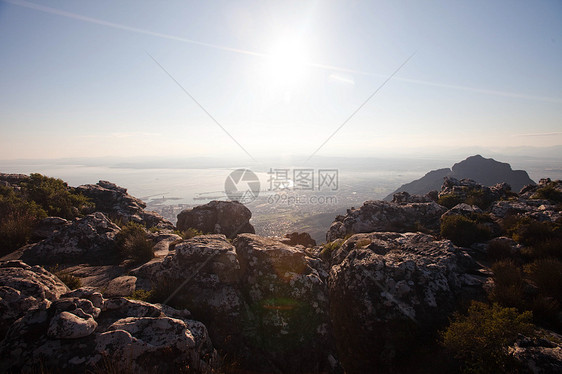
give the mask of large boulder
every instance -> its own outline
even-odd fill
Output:
[[[157,295],[175,306],[189,309],[195,319],[202,321],[207,326],[214,345],[229,357],[233,357],[244,369],[259,372],[289,372],[294,373],[331,371],[330,362],[336,362],[329,348],[331,344],[326,283],[327,274],[320,260],[309,257],[301,246],[294,247],[282,243],[277,239],[265,238],[250,234],[239,234],[231,244],[224,235],[214,234],[199,236],[177,243],[173,251],[160,263],[137,272],[151,275]]]
[[[146,204],[139,199],[128,194],[126,189],[108,181],[100,181],[94,185],[90,184],[80,186],[76,188],[78,192],[91,199],[94,204],[96,210],[104,213],[115,220],[121,220],[124,224],[131,221],[143,224],[148,228],[153,227],[160,229],[173,230],[174,228],[173,224],[154,212],[149,211],[145,211]]]
[[[165,306],[120,298],[106,300],[98,293],[80,289],[65,295],[47,307],[32,310],[13,324],[0,346],[0,372],[28,372],[36,370],[53,370],[70,373],[120,371],[140,373],[165,372],[180,372],[189,368],[190,372],[208,372],[219,362],[203,323],[189,319],[189,312],[178,310]]]
[[[206,204],[182,211],[178,216],[177,227],[179,231],[184,231],[190,228],[197,229],[204,233],[208,233],[223,234],[230,238],[242,233],[255,233],[254,227],[249,222],[252,214],[250,210],[242,204],[236,201],[212,201]]]
[[[340,359],[347,373],[365,373],[377,368],[383,372],[396,369],[398,363],[418,346],[435,338],[432,334],[445,324],[460,298],[473,298],[481,294],[481,287],[485,279],[470,274],[476,267],[472,258],[447,240],[436,241],[432,236],[420,233],[375,232],[354,235],[332,254],[332,266],[328,282],[330,302],[330,315]]]
[[[403,232],[423,230],[438,231],[440,223],[440,217],[447,209],[432,201],[423,203],[398,203],[382,201],[367,201],[358,209],[348,209],[346,216],[338,216],[335,221],[330,227],[326,235],[326,240],[329,242],[339,238],[344,238],[348,235],[358,233],[364,233],[380,231],[388,231]]]
[[[51,302],[57,299],[63,294],[69,291],[66,285],[60,281],[57,277],[38,266],[31,266],[21,261],[8,261],[4,262],[0,262],[0,339],[2,338],[12,323],[31,309],[44,308],[50,306]]]
[[[189,309],[193,314],[195,318],[205,323],[208,327],[215,346],[228,349],[229,344],[236,344],[234,337],[238,337],[242,332],[241,317],[243,306],[242,296],[239,287],[241,277],[240,270],[240,265],[234,248],[224,235],[210,235],[198,236],[175,245],[174,251],[167,256],[161,263],[149,267],[145,266],[142,271],[136,273],[150,276],[154,284],[154,289],[158,290],[161,298],[169,298],[168,303]]]
[[[95,263],[103,263],[115,257],[115,236],[120,230],[118,226],[113,223],[102,213],[98,212],[82,218],[76,219],[69,225],[65,225],[46,239],[40,242],[29,245],[24,249],[21,259],[30,264],[61,264],[90,262]]]
[[[249,369],[259,372],[270,371],[272,367],[284,372],[296,373],[333,371],[333,351],[331,345],[330,325],[328,315],[328,303],[326,283],[326,273],[321,262],[310,257],[301,249],[283,244],[276,240],[249,234],[241,234],[234,241],[241,268],[243,291],[249,310],[245,320],[246,332],[243,340],[255,357],[256,351],[261,357],[260,361],[249,362]]]

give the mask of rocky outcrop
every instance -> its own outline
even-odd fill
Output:
[[[57,264],[80,263],[90,262],[93,263],[101,263],[109,261],[115,258],[115,236],[120,230],[118,226],[113,223],[102,213],[98,212],[82,218],[76,219],[69,225],[65,225],[46,239],[40,242],[29,245],[24,249],[21,259],[30,264]]]
[[[294,246],[299,245],[306,247],[312,247],[316,246],[316,242],[308,233],[304,232],[300,233],[296,232],[292,232],[294,233],[287,234],[280,240],[285,244]]]
[[[54,370],[68,372],[122,371],[139,373],[166,372],[177,372],[188,369],[192,372],[207,372],[219,361],[203,324],[189,319],[189,312],[174,309],[169,307],[121,298],[103,299],[100,294],[84,289],[80,289],[64,295],[51,304],[32,310],[12,325],[0,346],[0,371],[11,371]]]
[[[47,217],[39,222],[34,228],[32,234],[32,238],[38,241],[42,240],[47,238],[57,231],[71,224],[69,221],[63,218],[57,217]]]
[[[499,183],[505,183],[511,186],[514,191],[520,191],[524,186],[536,184],[530,178],[526,172],[522,170],[512,170],[511,166],[507,163],[499,162],[490,158],[488,159],[479,155],[475,155],[453,165],[452,169],[447,168],[430,171],[422,178],[401,186],[397,190],[385,197],[384,201],[390,201],[395,193],[405,191],[411,194],[423,195],[433,190],[440,190],[444,178],[447,177],[458,179],[471,179],[484,186],[492,186]]]
[[[514,345],[509,348],[509,354],[518,362],[526,372],[534,374],[539,374],[558,373],[562,372],[562,345],[560,342],[560,335],[552,334],[552,339],[548,340],[544,338],[531,338],[520,335]],[[559,343],[554,343],[555,339]]]
[[[24,174],[18,174],[0,173],[0,185],[7,186],[15,186],[24,181],[25,181],[29,180],[29,176]]]
[[[191,228],[199,230],[204,233],[217,234],[223,234],[230,238],[232,238],[238,234],[243,233],[255,233],[254,227],[249,222],[251,215],[250,210],[240,203],[236,201],[212,201],[204,205],[182,211],[178,216],[177,226],[178,230],[183,231]]]
[[[384,372],[398,363],[426,339],[440,326],[446,323],[448,314],[453,311],[459,298],[465,295],[473,296],[480,292],[483,279],[471,274],[476,265],[469,256],[447,240],[437,241],[431,236],[419,233],[399,233],[379,232],[367,234],[358,234],[351,237],[333,254],[329,280],[330,315],[339,352],[345,371],[349,373],[365,373],[377,368]]]
[[[329,242],[339,238],[343,238],[350,234],[380,231],[390,231],[403,232],[425,230],[438,230],[439,226],[439,220],[442,214],[446,212],[446,208],[432,201],[424,203],[394,203],[383,201],[366,201],[360,209],[350,209],[345,216],[338,216],[335,221],[330,227],[326,235],[326,240]]]
[[[239,336],[243,328],[241,324],[241,316],[243,309],[243,303],[240,288],[240,266],[234,247],[227,240],[225,235],[212,235],[198,236],[175,245],[174,252],[167,256],[160,264],[156,264],[139,272],[141,274],[150,274],[158,292],[173,305],[181,306],[191,310],[194,315],[208,326],[215,345],[220,348],[228,347],[229,342],[234,342],[233,337]]]
[[[249,331],[244,334],[243,340],[254,357],[257,351],[262,357],[262,361],[253,363],[250,369],[260,372],[270,372],[276,368],[281,372],[300,373],[333,371],[335,368],[330,363],[334,353],[330,344],[330,326],[328,314],[328,300],[325,280],[327,276],[320,261],[309,257],[303,251],[274,240],[250,234],[242,234],[235,239],[234,243],[240,264],[242,280],[242,290],[249,309],[244,324]]]
[[[153,227],[165,230],[174,230],[174,225],[163,218],[157,213],[144,210],[146,205],[143,201],[128,194],[126,189],[108,181],[100,181],[94,185],[90,184],[77,187],[76,191],[91,199],[95,206],[96,211],[102,212],[115,220],[121,220],[124,224],[130,221],[140,223],[149,228]]]
[[[231,244],[224,235],[203,235],[178,243],[162,263],[150,269],[156,290],[161,290],[172,304],[188,308],[196,319],[201,321],[207,326],[215,346],[232,356],[246,369],[258,372],[317,372],[330,369],[328,345],[329,325],[325,280],[326,274],[318,260],[308,257],[301,248],[286,245],[277,240],[264,238],[250,234],[240,234]]]
[[[70,290],[57,277],[38,266],[30,266],[21,261],[8,261],[4,262],[0,262],[0,340],[13,322],[24,315],[28,310],[48,307],[51,303]]]

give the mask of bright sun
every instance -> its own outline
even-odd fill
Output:
[[[272,50],[268,54],[266,58],[266,66],[265,71],[267,79],[277,85],[294,85],[302,80],[307,67],[307,52],[302,42],[295,40],[282,40],[273,46]]]

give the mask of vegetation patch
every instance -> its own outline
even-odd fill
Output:
[[[128,222],[116,236],[116,242],[118,251],[123,259],[129,258],[133,259],[136,263],[141,263],[146,262],[153,258],[154,256],[153,248],[154,244],[151,240],[147,239],[147,234],[143,225],[133,222]]]
[[[450,215],[442,218],[441,223],[441,236],[450,240],[457,246],[467,247],[474,243],[488,240],[491,236],[491,232],[489,228],[482,223],[476,221],[460,215]]]
[[[534,328],[530,322],[532,317],[532,312],[518,313],[515,308],[505,308],[497,304],[490,306],[484,303],[473,301],[470,306],[467,315],[455,314],[449,326],[442,334],[442,345],[463,363],[465,372],[485,373],[509,372],[517,367],[511,360],[507,350],[508,346],[514,343],[519,334],[532,335]]]

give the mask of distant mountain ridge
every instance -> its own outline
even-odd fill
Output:
[[[505,182],[509,184],[513,191],[518,191],[526,185],[532,185],[536,184],[524,170],[513,170],[509,164],[497,161],[491,158],[485,158],[480,155],[475,155],[453,165],[451,169],[447,168],[432,170],[419,179],[403,185],[383,199],[386,201],[390,201],[395,193],[402,192],[407,192],[411,194],[425,194],[430,191],[435,190],[440,190],[444,177],[453,177],[459,179],[471,179],[485,186],[491,186],[497,183]]]

